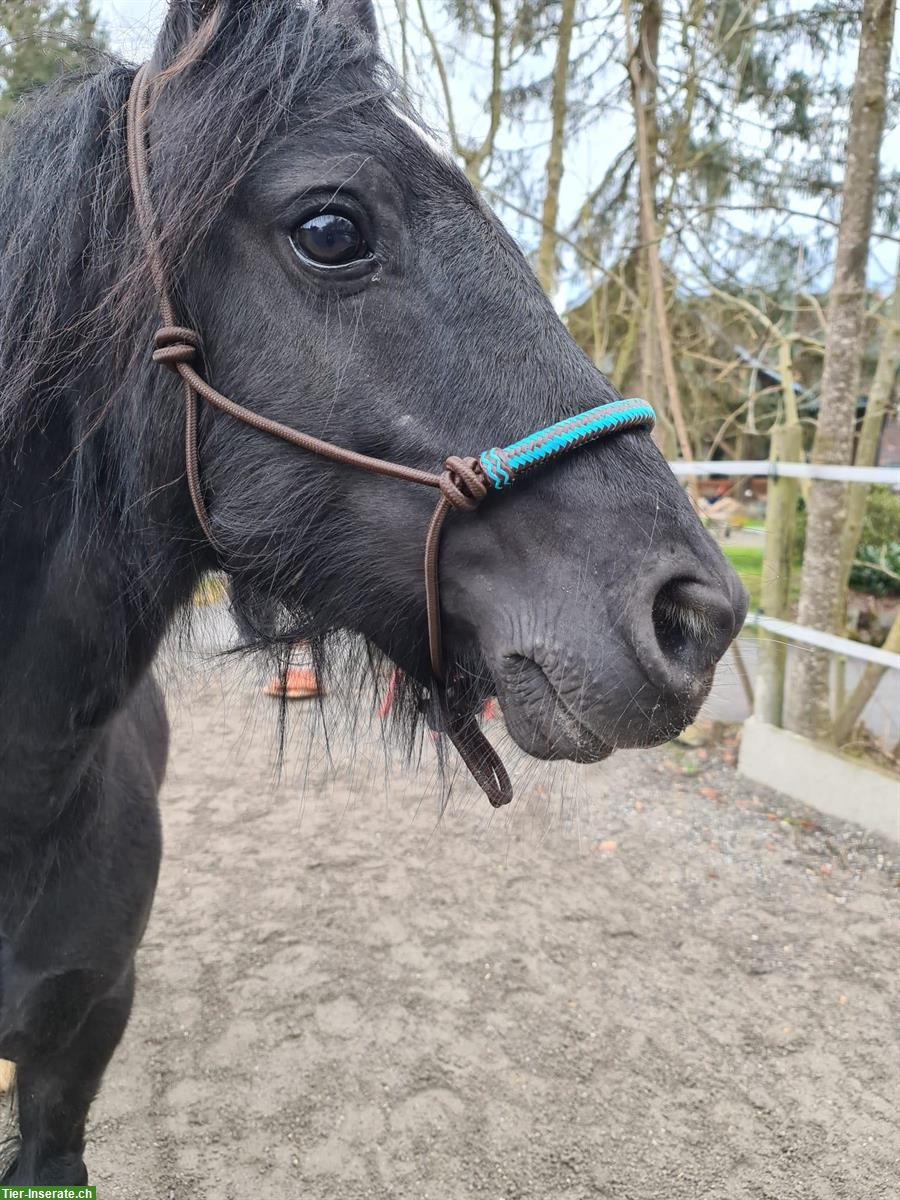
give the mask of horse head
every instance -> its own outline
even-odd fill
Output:
[[[337,0],[318,8],[286,0],[173,3],[154,57],[157,82],[146,119],[159,241],[179,312],[201,336],[204,377],[258,415],[363,455],[433,472],[451,455],[472,455],[618,398],[613,388],[571,338],[516,244],[464,175],[413,114],[378,54],[369,0]],[[585,447],[446,523],[439,566],[446,675],[464,683],[469,706],[496,692],[513,738],[532,756],[593,761],[620,747],[648,746],[672,737],[695,716],[709,689],[716,664],[742,624],[746,603],[742,586],[697,518],[647,430],[631,430]],[[362,634],[424,688],[430,685],[422,564],[423,537],[435,500],[422,487],[329,462],[207,408],[200,420],[200,470],[210,534],[248,618],[262,624],[262,612],[289,612],[291,637],[339,630]]]

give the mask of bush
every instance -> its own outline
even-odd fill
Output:
[[[900,493],[895,492],[886,486],[874,486],[870,488],[865,512],[861,542],[868,546],[887,546],[900,540]]]
[[[794,536],[792,552],[792,563],[799,568],[802,564],[805,547],[807,520],[807,511],[804,499],[799,496],[794,528]]]
[[[900,495],[885,485],[870,486],[859,545],[855,558],[873,567],[852,567],[849,583],[851,588],[881,597],[900,595],[900,584],[874,567],[879,564],[895,574],[900,573]],[[806,507],[802,497],[798,503],[795,531],[793,562],[798,568],[802,562],[805,544],[807,517]]]
[[[858,547],[856,555],[857,562],[851,569],[849,583],[851,588],[880,597],[900,595],[900,540],[881,545],[863,544]],[[866,567],[860,564],[874,564]]]
[[[852,588],[880,597],[900,595],[900,580],[891,577],[900,575],[900,494],[885,486],[874,486],[869,489],[860,543],[855,556],[859,563],[873,564],[871,567],[856,565],[852,568],[849,583]],[[880,565],[892,574],[877,569]]]

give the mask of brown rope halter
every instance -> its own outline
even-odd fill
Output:
[[[439,475],[347,450],[265,417],[233,401],[212,387],[195,369],[201,339],[196,331],[178,324],[162,263],[151,190],[146,115],[153,76],[147,63],[138,69],[130,92],[127,111],[127,156],[134,204],[163,323],[156,333],[153,361],[174,371],[181,378],[185,413],[185,452],[187,483],[199,525],[210,544],[217,549],[201,487],[198,451],[198,399],[258,430],[340,464],[437,489],[441,493],[428,527],[425,544],[424,569],[430,667],[439,684],[444,685],[439,588],[439,556],[441,529],[450,510],[472,511],[488,493],[484,470],[477,458],[449,457]],[[447,704],[443,693],[444,717],[449,735],[473,776],[496,808],[512,799],[512,787],[503,763],[478,726],[476,715],[455,713]]]
[[[425,537],[424,571],[429,651],[444,728],[472,774],[495,808],[512,799],[512,786],[501,759],[479,727],[476,714],[461,712],[453,696],[453,682],[444,678],[439,590],[439,556],[441,532],[449,510],[472,511],[491,490],[503,491],[526,472],[597,439],[627,428],[652,427],[656,418],[652,407],[641,399],[612,401],[565,419],[505,447],[486,450],[478,457],[449,457],[441,474],[434,474],[347,450],[262,416],[219,393],[198,373],[195,364],[201,344],[197,331],[178,325],[162,262],[151,191],[146,116],[153,75],[146,64],[138,70],[129,95],[127,118],[127,154],[134,203],[163,322],[155,337],[154,362],[176,371],[182,382],[185,412],[185,453],[188,488],[200,527],[213,547],[217,548],[201,489],[198,454],[198,398],[258,430],[340,464],[437,489],[440,494]]]

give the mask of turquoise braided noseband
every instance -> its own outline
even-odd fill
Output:
[[[576,416],[565,419],[502,448],[495,447],[482,452],[478,460],[492,487],[499,490],[509,487],[522,473],[596,439],[629,428],[654,426],[656,419],[654,410],[650,404],[640,399],[632,398],[608,403],[588,410]]]
[[[478,458],[452,456],[445,461],[443,474],[436,480],[442,495],[428,529],[425,552],[425,574],[430,656],[434,675],[439,679],[443,677],[438,568],[440,536],[444,520],[451,509],[472,511],[492,490],[501,491],[509,487],[524,473],[588,443],[629,428],[653,427],[656,420],[654,409],[645,400],[630,398],[603,404],[544,428],[503,448],[495,447],[482,452]]]
[[[538,431],[503,448],[493,447],[476,458],[448,457],[438,484],[442,494],[426,536],[425,576],[430,655],[434,677],[443,678],[438,560],[441,528],[450,509],[473,510],[492,490],[501,491],[511,486],[520,475],[585,444],[629,428],[653,427],[656,419],[653,407],[641,399],[630,398],[603,404]],[[475,715],[455,710],[452,682],[442,692],[446,729],[468,767],[495,807],[508,803],[512,796],[512,787],[501,758],[480,729]]]

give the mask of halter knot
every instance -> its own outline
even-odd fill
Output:
[[[155,349],[152,355],[153,363],[166,366],[177,372],[179,363],[191,363],[195,360],[200,343],[200,338],[197,332],[187,327],[173,326],[162,326],[155,335]]]
[[[441,493],[450,505],[459,510],[469,511],[474,510],[487,494],[488,490],[483,469],[477,458],[451,456],[445,462],[439,485]]]

